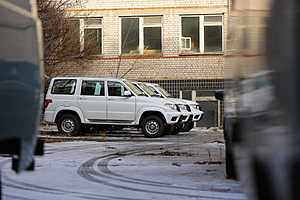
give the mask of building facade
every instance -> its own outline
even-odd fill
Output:
[[[79,30],[78,35],[80,50],[84,52],[85,48],[93,47],[92,55],[84,65],[75,67],[73,63],[65,63],[61,73],[68,76],[86,76],[119,77],[135,80],[159,83],[174,96],[196,100],[203,105],[203,109],[210,118],[199,126],[219,126],[221,122],[220,111],[220,105],[214,97],[214,91],[224,87],[224,51],[226,47],[225,39],[227,34],[228,0],[113,0],[86,0],[78,7],[66,9],[77,24]]]

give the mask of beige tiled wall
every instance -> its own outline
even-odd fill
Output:
[[[227,17],[228,9],[227,0],[112,0],[83,0],[83,7],[79,8],[69,9],[68,11],[71,15],[81,17],[79,16],[103,17],[103,55],[100,57],[96,57],[92,60],[87,61],[79,67],[75,67],[73,63],[64,63],[64,68],[60,75],[75,76],[116,76],[116,72],[119,71],[118,76],[128,72],[124,78],[135,79],[150,79],[157,80],[166,79],[170,80],[185,79],[223,79],[224,58],[223,55],[200,55],[184,56],[180,55],[180,37],[181,25],[180,16],[185,15],[216,14],[224,14],[224,38],[226,38],[227,31]],[[120,17],[125,16],[146,16],[149,15],[162,15],[162,54],[151,58],[140,57],[122,58],[120,64],[119,59],[121,42],[120,35]]]
[[[120,61],[119,59],[111,59],[89,60],[79,66],[74,63],[63,63],[63,67],[60,72],[62,76],[89,76],[94,77],[98,76],[113,77],[125,75],[123,78],[141,80],[164,80],[199,79],[223,79],[224,75],[223,73],[224,60],[224,56],[210,56],[206,57],[193,57],[189,58],[175,57],[166,58],[144,59],[121,59],[121,63],[118,71],[118,68]]]

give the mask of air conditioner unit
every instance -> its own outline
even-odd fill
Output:
[[[183,37],[181,38],[181,42],[182,48],[180,49],[185,50],[191,50],[191,37]]]

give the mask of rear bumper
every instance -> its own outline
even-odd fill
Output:
[[[44,121],[49,122],[54,122],[54,111],[45,111],[44,114]]]

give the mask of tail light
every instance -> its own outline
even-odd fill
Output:
[[[44,105],[45,103],[44,107],[45,106],[46,109],[51,102],[52,104],[52,100],[50,99],[46,99]]]

